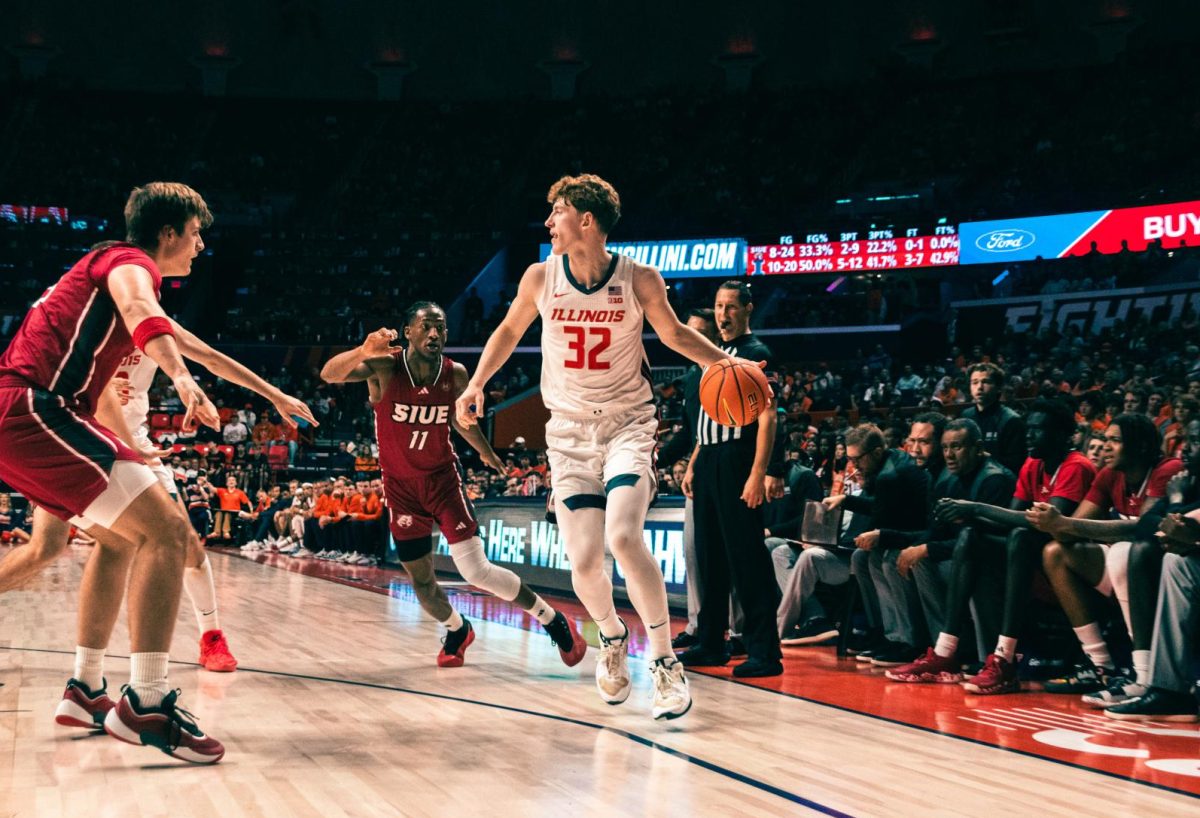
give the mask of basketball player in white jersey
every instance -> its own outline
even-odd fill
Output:
[[[665,283],[657,270],[606,250],[606,238],[620,216],[620,200],[613,186],[595,175],[562,178],[549,190],[551,257],[527,268],[506,318],[488,340],[475,373],[455,406],[461,425],[474,425],[483,412],[483,388],[505,362],[536,317],[543,319],[541,394],[552,415],[545,431],[554,490],[554,508],[571,564],[573,589],[599,627],[602,642],[595,675],[600,698],[613,705],[626,701],[632,688],[627,663],[628,629],[614,609],[611,580],[604,569],[605,543],[623,569],[631,602],[648,630],[653,688],[652,713],[655,719],[681,717],[692,705],[687,679],[672,651],[666,590],[660,568],[643,541],[644,520],[655,493],[654,451],[658,424],[642,336],[643,322],[647,319],[665,345],[704,367],[729,357],[695,330],[680,323],[667,300]]]

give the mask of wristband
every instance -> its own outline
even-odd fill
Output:
[[[145,345],[153,338],[164,335],[175,336],[170,320],[164,317],[149,317],[140,322],[133,332],[132,339],[135,346],[145,353]]]

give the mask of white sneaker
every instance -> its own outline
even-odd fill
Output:
[[[653,700],[652,715],[655,720],[679,718],[688,712],[692,705],[689,685],[682,662],[675,659],[657,659],[650,666],[653,684]]]
[[[629,697],[632,685],[627,663],[628,629],[622,619],[622,624],[625,628],[625,636],[609,639],[600,634],[601,645],[595,671],[596,685],[601,698],[609,704],[614,705],[622,703]]]
[[[354,563],[361,566],[369,566],[374,564],[374,558],[366,555],[360,555]]]
[[[318,552],[314,555],[314,559],[323,560],[327,559],[329,553],[328,549]]]
[[[302,546],[300,548],[291,554],[292,557],[297,558],[307,558],[313,556],[313,552]]]
[[[243,545],[239,550],[242,552],[250,552],[257,551],[262,549],[262,544],[257,541],[251,541]]]

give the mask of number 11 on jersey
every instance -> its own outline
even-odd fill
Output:
[[[424,449],[429,433],[427,430],[413,430],[409,449]]]

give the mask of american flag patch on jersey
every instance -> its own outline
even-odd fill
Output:
[[[622,296],[622,287],[619,285],[612,285],[608,287],[608,296]]]

